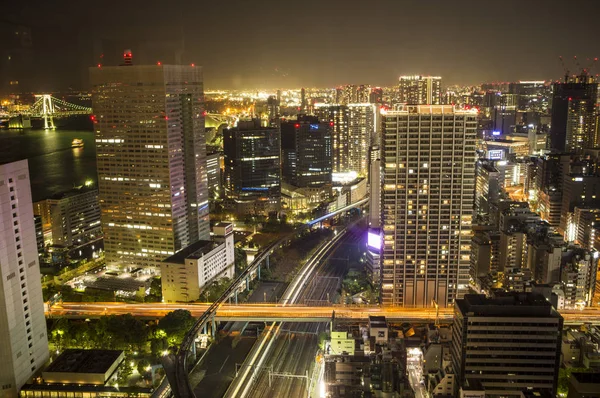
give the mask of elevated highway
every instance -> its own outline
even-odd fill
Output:
[[[214,321],[251,321],[272,322],[277,321],[310,322],[329,322],[334,318],[340,321],[367,321],[369,316],[384,316],[391,322],[433,322],[436,317],[436,310],[432,308],[409,308],[397,307],[341,305],[327,306],[286,305],[267,303],[265,304],[223,304],[218,307],[214,315]],[[157,303],[129,304],[109,302],[106,303],[64,303],[54,305],[45,315],[52,317],[81,318],[79,319],[94,318],[106,315],[120,315],[127,314],[148,319],[154,319],[162,317],[172,310],[183,309],[190,311],[194,317],[198,317],[205,313],[213,303],[183,304],[161,304]],[[589,308],[582,310],[567,310],[559,311],[565,320],[565,324],[575,324],[590,323],[600,325],[600,309]],[[444,323],[450,323],[452,319],[453,308],[439,308],[439,322]]]

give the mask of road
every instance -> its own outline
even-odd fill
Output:
[[[415,398],[428,398],[428,393],[425,385],[421,383],[423,379],[422,369],[423,371],[422,363],[418,362],[408,362],[407,366],[409,382],[415,394]]]
[[[261,372],[253,384],[246,397],[258,398],[279,397],[298,397],[307,396],[318,346],[319,334],[328,330],[328,323],[307,323],[287,322],[282,324],[280,333],[273,349],[268,353],[264,366],[265,370]],[[329,300],[335,297],[347,270],[347,261],[338,258],[345,253],[348,246],[356,246],[365,234],[351,231],[338,248],[320,262],[313,278],[305,287],[297,301],[317,305],[329,304]],[[267,369],[271,370],[271,378]]]
[[[435,320],[435,308],[414,308],[349,305],[318,305],[314,299],[309,299],[305,301],[311,305],[300,304],[296,305],[286,305],[269,303],[263,304],[241,304],[237,305],[227,304],[222,305],[217,312],[216,319],[220,321],[231,320],[240,320],[255,321],[296,319],[300,322],[328,321],[335,310],[335,319],[346,320],[367,320],[370,315],[385,316],[389,321],[424,322]],[[210,304],[159,304],[155,303],[131,304],[109,302],[105,303],[63,303],[53,305],[50,311],[45,312],[47,317],[90,318],[106,315],[117,315],[130,314],[134,316],[152,319],[162,317],[168,313],[177,309],[185,309],[190,311],[193,316],[197,317],[204,313]],[[565,310],[559,311],[567,324],[587,323],[600,324],[600,308],[587,308],[582,310]],[[452,321],[453,308],[439,308],[439,316],[441,323],[448,323]]]
[[[294,322],[273,322],[245,363],[240,373],[227,392],[226,397],[245,397],[300,396],[305,395],[309,385],[308,372],[311,368],[316,354],[319,332],[326,328],[327,324],[321,322],[301,325]],[[334,295],[340,284],[345,271],[342,267],[323,270],[323,264],[337,244],[331,241],[329,244],[318,250],[315,255],[303,268],[299,276],[295,278],[283,297],[285,308],[289,308],[288,303],[293,304],[309,300],[316,303],[321,303]],[[354,235],[343,232],[335,240],[344,241]]]

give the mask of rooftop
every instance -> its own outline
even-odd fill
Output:
[[[371,316],[370,314],[369,319],[369,323],[370,327],[379,327],[386,328],[387,326],[387,322],[385,316]]]
[[[50,197],[49,199],[54,200],[59,200],[83,194],[94,191],[97,193],[99,189],[93,185],[90,186],[82,185],[81,186],[75,187],[69,190],[64,192],[58,193]]]
[[[43,373],[86,373],[105,374],[124,352],[117,350],[112,350],[92,349],[88,350],[78,349],[67,349],[47,367]]]
[[[594,372],[575,372],[570,375],[580,383],[589,383],[600,384],[600,373]]]
[[[217,247],[219,244],[213,241],[209,240],[200,240],[184,248],[170,257],[166,258],[163,262],[168,263],[184,264],[186,259],[197,259],[208,253]]]
[[[553,308],[551,303],[547,301],[545,297],[538,293],[506,292],[497,292],[493,298],[489,298],[484,295],[472,294],[465,295],[463,299],[456,301],[456,305],[462,314],[468,314],[472,316],[483,316],[516,317],[526,316],[529,317],[546,317],[559,318],[561,317]]]
[[[396,105],[400,108],[384,112],[382,109],[382,115],[402,115],[411,113],[412,114],[416,113],[421,114],[458,114],[477,115],[478,111],[476,108],[466,109],[459,108],[453,105],[408,105],[405,104],[401,105]]]

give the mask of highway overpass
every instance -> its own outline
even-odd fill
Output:
[[[340,321],[366,321],[370,315],[384,316],[391,322],[433,322],[436,317],[436,310],[432,308],[413,308],[351,305],[313,306],[297,305],[268,304],[222,304],[216,311],[214,321],[254,321],[267,322],[282,321],[305,322],[329,322],[333,317]],[[129,304],[108,302],[106,303],[68,303],[56,304],[45,314],[50,317],[78,318],[82,319],[99,317],[105,315],[120,315],[127,314],[148,319],[154,319],[159,318],[176,309],[182,309],[189,310],[194,317],[199,317],[210,307],[212,303],[184,304],[163,304],[157,303]],[[560,312],[565,320],[565,324],[575,324],[590,323],[600,325],[600,309],[589,308],[582,310],[564,310]],[[439,322],[444,323],[450,323],[452,319],[453,308],[439,308]]]

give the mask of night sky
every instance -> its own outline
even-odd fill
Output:
[[[182,62],[203,65],[206,89],[260,88],[333,86],[350,83],[357,84],[392,85],[401,74],[440,74],[446,84],[475,84],[480,82],[560,78],[563,72],[557,56],[586,58],[600,56],[600,0],[545,1],[541,0],[463,1],[345,0],[264,1],[232,0],[107,1],[29,0],[3,5],[1,20],[31,26],[36,70],[30,81],[36,90],[53,90],[86,87],[87,67],[101,62],[106,65],[118,64],[122,49],[133,49],[135,63],[175,62],[178,53]],[[599,64],[592,73],[600,72]]]

